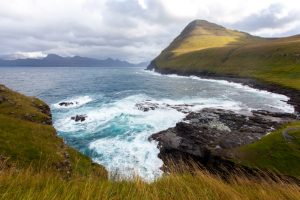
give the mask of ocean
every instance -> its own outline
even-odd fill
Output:
[[[185,114],[167,105],[175,105],[184,104],[189,105],[189,109],[194,111],[209,107],[226,109],[244,113],[253,110],[261,109],[278,112],[293,112],[294,108],[286,103],[289,97],[255,89],[239,84],[221,80],[203,79],[194,76],[188,77],[173,75],[163,75],[140,68],[122,68],[118,67],[110,68],[68,67],[0,67],[0,83],[19,92],[42,99],[50,105],[53,117],[53,122],[58,134],[68,144],[91,158],[96,162],[103,165],[113,175],[117,174],[121,178],[127,178],[138,176],[147,181],[152,181],[164,174],[161,170],[163,163],[158,157],[159,150],[155,141],[149,141],[148,137],[152,134],[174,126],[185,117]],[[136,104],[145,103],[149,102],[158,105],[156,109],[145,112],[139,109]],[[86,120],[82,122],[76,122],[70,118],[77,115],[86,115]],[[59,102],[74,102],[69,106],[60,106]]]

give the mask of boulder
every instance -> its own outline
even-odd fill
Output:
[[[78,104],[78,102],[73,103],[75,102],[60,102],[59,105],[61,106],[65,106],[66,107],[71,105]]]
[[[140,110],[144,112],[148,112],[148,111],[157,109],[159,106],[159,104],[157,103],[153,103],[148,100],[143,102],[138,103],[135,105],[138,109],[139,110]]]
[[[3,103],[6,99],[6,98],[0,95],[0,103]]]
[[[77,115],[70,118],[76,122],[82,122],[86,120],[87,116],[88,115]]]

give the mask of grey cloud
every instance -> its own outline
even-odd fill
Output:
[[[214,13],[215,6],[211,8],[211,12],[204,13],[198,13],[196,17],[190,18],[174,16],[168,13],[161,0],[146,0],[147,10],[140,6],[137,0],[111,0],[105,1],[87,0],[80,8],[75,7],[55,9],[48,12],[47,6],[52,4],[49,0],[45,8],[33,7],[32,13],[29,11],[25,13],[14,12],[4,8],[0,9],[0,54],[12,54],[16,52],[26,52],[41,51],[45,53],[55,53],[63,55],[78,55],[100,58],[113,57],[136,62],[150,60],[154,57],[176,37],[187,23],[195,18],[203,18],[212,20],[219,19],[218,13]],[[263,28],[280,28],[299,19],[299,14],[295,11],[289,11],[288,15],[279,19],[275,16],[281,12],[284,6],[279,4],[274,4],[256,14],[251,14],[245,18],[241,18],[240,22],[230,24],[225,21],[220,23],[226,26],[247,31],[254,32]],[[287,30],[284,34],[298,33],[300,27]],[[218,19],[213,17],[218,15]]]
[[[290,11],[289,10],[288,15],[281,17],[277,17],[285,10],[285,6],[282,4],[276,3],[278,4],[271,4],[268,8],[263,10],[260,12],[249,16],[236,23],[232,24],[229,25],[233,28],[249,32],[256,32],[262,29],[267,29],[265,28],[272,29],[280,28],[284,29],[284,27],[291,23],[296,22],[300,22],[300,13],[296,11]],[[284,35],[288,35],[289,31],[285,33],[284,34]],[[269,34],[272,35],[272,33]]]

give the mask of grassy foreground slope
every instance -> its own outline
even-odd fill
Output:
[[[93,165],[90,159],[64,144],[61,138],[57,137],[54,127],[52,126],[50,110],[48,105],[36,98],[24,96],[9,89],[2,85],[0,85],[0,162],[5,163],[2,167],[14,168],[21,169],[31,167],[36,171],[47,169],[54,172],[58,172],[67,178],[73,174],[78,174],[85,175],[94,172],[106,178],[106,170],[100,166]]]
[[[172,199],[189,200],[258,200],[284,199],[295,200],[300,199],[300,187],[296,185],[282,182],[275,182],[271,180],[256,180],[237,175],[231,180],[225,182],[219,178],[198,170],[193,174],[171,174],[156,181],[150,184],[138,180],[117,182],[111,181],[105,181],[97,177],[74,177],[69,180],[62,179],[55,174],[44,171],[37,173],[33,173],[29,170],[24,170],[17,173],[13,171],[0,172],[0,199],[24,199],[22,200],[36,199],[71,200],[76,199],[80,200],[85,199],[95,199],[104,200],[108,199],[133,200],[168,200]]]
[[[253,78],[267,82],[274,83],[291,88],[300,89],[300,35],[283,38],[266,38],[256,37],[246,33],[227,29],[221,26],[202,20],[195,20],[188,25],[181,33],[166,49],[162,51],[160,55],[152,61],[148,68],[150,69],[154,68],[158,71],[165,72],[171,72],[183,74],[211,73],[221,75],[230,75],[242,77]]]

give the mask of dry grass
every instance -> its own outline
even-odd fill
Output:
[[[220,178],[200,169],[193,165],[193,173],[188,172],[185,167],[180,170],[173,170],[170,174],[158,179],[152,183],[148,183],[144,182],[138,178],[131,180],[118,181],[108,180],[93,175],[89,176],[74,176],[70,179],[66,180],[52,171],[42,170],[38,173],[30,168],[19,170],[12,168],[0,171],[0,199],[54,199],[102,199],[141,199],[145,200],[150,199],[185,199],[189,200],[198,199],[220,199],[224,200],[241,199],[260,199],[264,200],[275,199],[300,199],[300,187],[295,184],[282,181],[278,178],[276,181],[268,178],[248,178],[240,174],[233,175],[229,180],[225,181]]]

